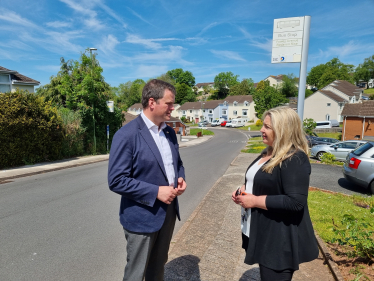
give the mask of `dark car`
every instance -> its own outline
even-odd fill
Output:
[[[308,142],[308,146],[311,147],[316,144],[314,140],[314,139],[318,137],[318,135],[317,134],[313,132],[312,135],[310,135],[306,134],[306,138]]]
[[[339,140],[332,138],[320,137],[317,137],[313,138],[312,142],[312,146],[323,144],[333,144],[339,142]]]

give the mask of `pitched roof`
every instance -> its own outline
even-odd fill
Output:
[[[199,88],[204,86],[213,85],[214,85],[214,82],[208,82],[204,83],[197,83],[195,86]]]
[[[330,91],[326,90],[319,90],[319,92],[320,92],[326,96],[332,99],[337,102],[346,102],[348,101],[343,98]]]
[[[235,96],[229,96],[224,99],[224,101],[229,102],[227,103],[232,103],[236,101],[236,102],[240,103],[244,103],[246,101],[250,103],[253,102],[253,98],[252,95],[239,95]]]
[[[281,74],[276,76],[272,75],[271,75],[267,77],[271,77],[278,80],[282,80],[283,79],[283,75]]]
[[[134,115],[130,113],[126,112],[123,112],[125,116],[125,120],[122,124],[122,126],[126,124],[135,119],[138,115]]]
[[[366,117],[374,117],[374,100],[370,100],[368,101],[364,101],[361,103],[347,104],[345,105],[341,114],[343,116],[347,116]]]
[[[19,84],[30,84],[39,85],[40,83],[39,81],[35,80],[21,74],[16,71],[10,70],[1,66],[0,67],[0,73],[8,74],[12,75],[11,76],[12,83]]]
[[[141,103],[137,103],[133,105],[128,108],[128,110],[132,110],[143,109],[143,107]]]
[[[349,96],[359,96],[359,93],[363,90],[347,81],[343,80],[335,80],[335,81],[326,86],[325,88],[329,86],[330,86]],[[324,89],[323,87],[322,91]]]

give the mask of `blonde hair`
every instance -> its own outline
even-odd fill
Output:
[[[302,123],[296,112],[292,109],[285,106],[281,106],[269,110],[264,113],[263,118],[269,116],[271,120],[271,126],[274,133],[274,140],[272,146],[269,146],[267,151],[268,155],[272,155],[271,160],[263,167],[263,171],[271,174],[273,170],[277,165],[281,165],[283,161],[290,157],[298,151],[300,150],[308,155],[308,146]]]

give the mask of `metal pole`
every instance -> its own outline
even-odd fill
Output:
[[[305,91],[306,85],[307,63],[308,59],[309,39],[310,32],[311,16],[305,16],[304,18],[304,22],[303,39],[302,54],[300,66],[298,97],[297,111],[301,121],[303,121],[304,109]]]
[[[94,108],[94,101],[92,104],[93,116],[92,114],[93,118],[93,133],[94,143],[93,150],[93,154],[96,154],[96,142],[95,129],[95,125]],[[93,63],[92,54],[92,50],[97,50],[94,48],[90,48],[90,56],[92,65],[91,70],[91,77],[93,80]]]

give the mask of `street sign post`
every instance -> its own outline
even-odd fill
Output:
[[[273,37],[272,54],[271,63],[300,63],[298,102],[297,112],[301,120],[303,120],[304,104],[305,96],[306,80],[307,64],[309,44],[309,39],[311,16],[305,16],[303,17],[294,17],[290,18],[274,19]]]

